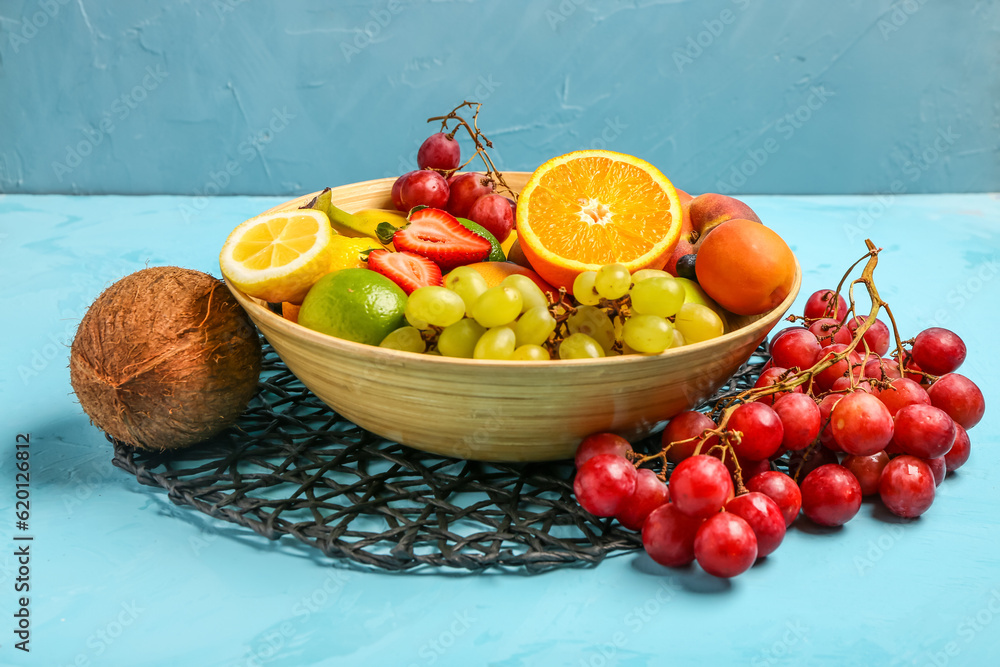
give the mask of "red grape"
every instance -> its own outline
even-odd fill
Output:
[[[813,333],[822,347],[827,347],[833,344],[841,344],[846,345],[850,344],[852,337],[850,330],[841,324],[839,320],[828,318],[824,318],[818,320],[810,325],[809,331]]]
[[[869,381],[863,379],[855,381],[855,378],[846,375],[834,381],[831,386],[830,390],[834,392],[846,392],[846,390],[861,391],[869,394],[873,393],[873,389]]]
[[[677,509],[674,504],[668,502],[652,511],[642,525],[642,540],[646,553],[656,562],[667,567],[681,567],[694,561],[694,542],[697,531],[704,520],[691,517]]]
[[[807,301],[804,310],[804,316],[808,319],[813,319],[822,318],[827,316],[836,317],[844,317],[847,313],[847,303],[843,296],[836,294],[836,302],[833,301],[834,293],[832,290],[819,290],[811,295]]]
[[[747,461],[739,460],[743,481],[763,472],[771,470],[771,463],[767,458],[759,461]],[[735,466],[730,470],[735,476]],[[727,463],[727,469],[729,466]]]
[[[494,191],[494,182],[478,172],[469,172],[456,176],[450,183],[450,195],[445,209],[455,217],[468,217],[468,213],[477,199]]]
[[[966,463],[971,453],[971,443],[967,431],[961,426],[956,423],[956,437],[951,449],[944,457],[948,473],[956,470]]]
[[[735,491],[729,472],[726,467],[719,459],[705,455],[698,455],[687,458],[676,466],[671,476],[669,485],[670,499],[677,508],[686,514],[698,518],[706,518],[719,511]]]
[[[780,338],[787,334],[796,331],[808,330],[803,327],[799,326],[790,326],[784,328],[780,330],[771,337],[769,344],[769,349],[773,348],[773,347]]]
[[[421,145],[417,154],[417,164],[420,169],[434,169],[444,171],[451,171],[457,169],[461,162],[459,142],[454,137],[442,132],[431,134]]]
[[[751,477],[746,484],[747,489],[752,492],[759,492],[771,498],[779,508],[783,516],[786,527],[790,526],[798,516],[801,506],[801,493],[799,487],[791,477],[784,473],[776,471],[767,471]]]
[[[775,403],[773,409],[781,421],[783,426],[782,446],[789,450],[799,450],[803,449],[815,441],[819,434],[821,423],[821,414],[818,406],[812,398],[804,394],[789,394],[779,398]]]
[[[754,388],[768,387],[778,383],[781,376],[788,373],[788,369],[777,366],[774,366],[762,372],[755,384]],[[777,398],[793,393],[803,393],[802,385],[798,385],[789,391],[781,391],[761,397],[756,400],[767,405],[772,406]]]
[[[414,207],[421,205],[433,208],[443,208],[448,201],[449,193],[449,188],[444,177],[435,171],[423,170],[411,172],[404,176],[399,189],[399,203],[394,202],[398,210],[408,211]]]
[[[820,420],[821,428],[819,438],[822,445],[839,450],[839,445],[836,444],[832,429],[832,423],[831,414],[833,409],[837,404],[843,398],[843,394],[828,394],[822,398],[818,406],[820,413]]]
[[[411,171],[400,176],[395,180],[391,189],[391,197],[394,208],[398,210],[403,210],[403,203],[401,197],[401,189],[403,184],[406,180],[413,172]]]
[[[858,481],[863,496],[872,495],[878,491],[878,482],[883,469],[890,460],[888,454],[884,451],[880,451],[874,454],[865,456],[848,455],[841,464],[850,471]]]
[[[813,380],[821,389],[828,390],[836,379],[845,375],[855,365],[860,363],[861,358],[855,351],[851,351],[847,357],[836,362],[816,375]],[[821,350],[814,363],[825,361],[847,350],[847,345],[833,344]]]
[[[824,526],[841,526],[855,516],[860,509],[862,498],[861,488],[856,478],[843,466],[836,464],[826,464],[810,472],[801,483],[802,503],[802,511],[811,521]]]
[[[926,390],[913,380],[906,378],[899,378],[891,381],[890,388],[876,390],[875,395],[888,409],[891,415],[895,416],[901,409],[909,405],[918,404],[931,405],[931,400]]]
[[[749,569],[756,560],[758,552],[757,539],[749,523],[737,515],[727,512],[723,512],[715,515],[703,523],[697,532],[694,543],[694,551],[697,562],[707,573],[720,578],[727,578],[739,575]]]
[[[469,210],[467,217],[487,230],[502,244],[508,237],[515,226],[515,214],[508,199],[498,194],[490,194],[481,197],[475,201]]]
[[[884,358],[878,359],[869,359],[865,364],[864,371],[865,377],[876,379],[885,379],[889,380],[903,377],[895,360]]]
[[[940,457],[928,459],[923,459],[931,470],[934,478],[935,486],[939,486],[945,478],[947,471],[947,466],[944,457]]]
[[[953,372],[962,364],[965,359],[967,350],[965,344],[959,336],[953,332],[944,328],[932,327],[923,331],[916,336],[912,346],[912,359],[924,371],[933,375],[942,375]]]
[[[837,457],[837,453],[832,450],[825,447],[818,447],[810,452],[807,448],[797,452],[791,452],[788,456],[788,471],[793,474],[798,470],[797,478],[801,479],[816,469],[829,463],[838,463],[841,461]],[[809,452],[808,456],[805,452]]]
[[[626,458],[633,450],[629,442],[624,438],[615,434],[606,432],[592,434],[584,439],[577,448],[575,456],[575,465],[577,470],[588,460],[599,454],[614,454]]]
[[[872,395],[859,391],[847,395],[835,405],[831,413],[831,431],[835,441],[845,453],[862,456],[873,454],[884,449],[893,438],[893,418],[884,404]]]
[[[635,467],[623,457],[611,454],[599,454],[586,462],[577,472],[574,482],[574,492],[581,507],[595,516],[602,517],[610,517],[615,515],[622,504],[635,490],[637,475]]]
[[[985,411],[985,402],[983,394],[976,384],[964,376],[956,373],[950,373],[940,377],[928,390],[929,395],[932,405],[941,409],[950,415],[955,422],[967,430],[975,426],[982,418]]]
[[[895,443],[903,452],[925,459],[943,457],[951,448],[956,436],[955,423],[947,413],[936,407],[918,404],[905,407],[899,411],[895,417]]]
[[[635,489],[618,510],[616,517],[623,526],[631,530],[641,530],[644,521],[651,512],[668,501],[668,488],[657,476],[654,471],[645,468],[638,470]]]
[[[711,430],[717,427],[716,423],[710,418],[702,413],[694,411],[685,411],[678,414],[669,421],[662,435],[662,445],[665,449],[669,446],[666,453],[668,460],[673,463],[678,463],[692,455],[702,433],[706,430]],[[711,436],[702,447],[702,452],[707,452],[710,448],[718,443],[718,436]]]
[[[922,384],[927,382],[927,380],[921,372],[923,369],[907,355],[904,359],[904,369],[903,376]]]
[[[908,455],[902,455],[891,460],[882,473],[879,483],[879,493],[882,501],[892,513],[905,518],[914,518],[924,513],[932,505],[935,495],[934,476],[929,466],[919,458]]]
[[[772,499],[762,492],[750,492],[733,498],[726,504],[725,510],[742,518],[750,525],[756,537],[758,550],[757,556],[761,558],[773,553],[781,543],[786,533],[786,526],[784,517],[780,508]]]
[[[815,335],[807,329],[799,327],[795,327],[784,330],[784,334],[772,341],[770,348],[771,355],[775,366],[790,368],[795,367],[801,369],[809,368],[814,363],[822,348]]]
[[[863,335],[863,341],[860,345],[863,349],[864,343],[867,343],[868,349],[878,356],[882,356],[889,350],[891,334],[887,324],[876,318],[872,325]],[[856,331],[868,318],[860,316],[856,316],[847,321],[847,326],[853,338]]]
[[[776,453],[781,446],[783,437],[783,428],[781,420],[772,408],[762,403],[753,402],[740,405],[731,413],[727,426],[728,431],[738,431],[742,434],[739,443],[733,446],[737,457],[751,461],[757,461],[765,459]]]

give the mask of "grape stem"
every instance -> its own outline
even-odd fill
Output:
[[[496,167],[487,149],[493,148],[493,144],[482,132],[478,127],[478,117],[483,103],[464,101],[446,115],[427,118],[428,123],[441,121],[441,131],[447,133],[448,137],[453,139],[459,128],[464,127],[475,145],[476,151],[473,155],[456,169],[442,172],[447,177],[469,165],[477,156],[481,158],[486,168],[485,178],[493,180],[501,189],[509,194],[516,202],[519,196],[508,186],[501,173]],[[462,117],[458,112],[465,108],[474,109],[471,124]],[[448,122],[455,122],[455,127],[449,130]]]

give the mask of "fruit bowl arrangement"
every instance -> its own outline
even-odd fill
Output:
[[[478,106],[466,103],[442,118],[442,131],[428,138],[418,154],[419,169],[405,175],[336,187],[292,200],[243,223],[232,232],[219,257],[228,287],[288,367],[318,397],[349,420],[385,438],[434,453],[475,460],[532,461],[570,458],[584,436],[605,430],[638,439],[709,397],[747,360],[794,301],[802,277],[789,247],[741,201],[720,195],[688,196],[644,160],[606,151],[579,151],[552,159],[533,172],[497,172],[487,152],[492,145],[477,128]],[[468,131],[487,172],[463,172],[455,132],[462,127]],[[476,110],[470,123],[457,114],[466,105]]]
[[[264,300],[255,299],[229,284],[230,290],[291,371],[324,402],[356,424],[385,438],[438,454],[478,460],[529,461],[571,458],[582,438],[597,431],[613,431],[634,439],[646,435],[672,416],[701,403],[713,393],[745,362],[793,303],[802,277],[797,265],[792,289],[778,306],[761,315],[729,317],[729,332],[716,338],[650,355],[634,355],[542,361],[471,359],[418,354],[360,343],[311,330],[275,313]],[[387,208],[393,179],[382,179],[334,188],[330,196],[344,209]],[[311,195],[291,201],[267,212],[294,210],[315,197]],[[527,174],[509,174],[513,182],[526,180]]]

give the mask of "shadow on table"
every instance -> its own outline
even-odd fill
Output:
[[[631,563],[632,568],[641,574],[648,575],[664,579],[672,585],[679,587],[688,592],[699,594],[715,594],[726,593],[732,590],[733,586],[731,580],[718,578],[708,574],[698,566],[693,564],[679,568],[670,568],[657,564],[643,551],[633,557]]]

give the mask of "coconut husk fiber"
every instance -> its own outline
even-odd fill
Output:
[[[144,269],[117,281],[97,298],[81,321],[71,349],[70,381],[83,409],[95,425],[122,442],[146,449],[161,450],[185,447],[202,441],[234,423],[256,391],[261,365],[261,349],[258,335],[251,321],[221,281],[205,273],[173,266]]]

